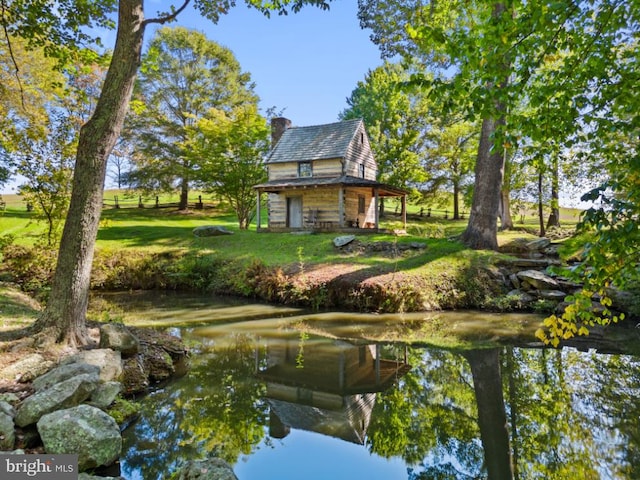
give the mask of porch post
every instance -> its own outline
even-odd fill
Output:
[[[374,216],[375,220],[374,220],[376,232],[379,228],[379,190],[376,186],[376,188],[374,188]]]
[[[338,192],[339,196],[338,200],[339,214],[339,223],[338,223],[340,228],[344,228],[344,191],[341,185]]]
[[[401,198],[402,219],[403,225],[403,229],[406,229],[407,223],[407,215],[406,206],[407,208],[406,199],[406,194],[403,194]]]
[[[257,190],[257,199],[256,214],[257,218],[256,223],[256,231],[259,231],[261,228],[261,202],[260,200],[261,194],[260,190]]]

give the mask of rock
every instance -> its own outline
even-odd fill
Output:
[[[0,396],[0,402],[5,402],[11,405],[16,405],[20,401],[19,397],[15,394],[10,392],[6,393],[1,393]]]
[[[162,381],[172,376],[175,371],[175,369],[171,355],[164,350],[160,345],[146,345],[144,351],[143,365],[146,373],[151,381]]]
[[[567,295],[565,292],[558,290],[539,290],[538,293],[539,297],[547,300],[558,301],[563,301]]]
[[[88,398],[98,385],[99,381],[97,374],[83,374],[78,376],[68,379],[47,389],[37,393],[25,399],[18,409],[15,419],[16,425],[23,427],[37,422],[42,416],[57,410],[63,409],[75,406],[79,404]]]
[[[105,324],[100,327],[100,336],[99,347],[112,349],[121,352],[122,357],[126,358],[134,355],[138,353],[140,349],[140,344],[138,339],[122,324],[108,323],[110,324]]]
[[[506,259],[501,261],[502,264],[505,264],[510,267],[527,268],[539,268],[543,269],[548,267],[552,265],[557,266],[561,265],[560,261],[556,259],[540,258],[515,258],[511,259]]]
[[[336,248],[340,248],[347,245],[353,241],[357,238],[353,235],[342,235],[344,236],[339,236],[333,239],[333,244]]]
[[[105,465],[110,465],[118,459],[122,448],[122,440],[119,428],[114,419],[96,407],[85,405],[81,405],[72,408],[56,411],[43,416],[37,423],[37,427],[43,442],[46,453],[53,454],[78,454],[78,469],[81,471]]]
[[[107,382],[99,384],[97,388],[92,392],[89,403],[94,406],[103,410],[110,406],[114,401],[122,388],[122,384],[119,382]]]
[[[140,359],[139,356],[124,359],[123,372],[123,386],[122,393],[127,396],[146,391],[149,386],[148,376]]]
[[[0,379],[11,380],[22,382],[28,382],[48,371],[53,364],[53,362],[45,360],[43,356],[36,353],[37,354],[32,354],[0,370]]]
[[[551,241],[547,238],[543,237],[526,243],[525,248],[529,251],[539,251],[544,249],[550,245]]]
[[[63,364],[78,363],[85,363],[96,366],[100,368],[100,379],[102,382],[119,381],[122,375],[122,369],[121,352],[108,349],[95,349],[83,351],[69,357],[63,361]]]
[[[15,427],[13,417],[3,411],[0,411],[0,451],[12,450],[14,446],[15,442]]]
[[[517,275],[515,273],[509,275],[509,279],[512,285],[515,289],[520,289],[521,285],[520,286],[520,281]]]
[[[408,245],[410,245],[410,248],[420,250],[420,249],[424,249],[427,247],[426,243],[416,242],[412,242]]]
[[[558,288],[558,283],[552,278],[539,271],[535,270],[527,270],[516,273],[518,277],[522,282],[531,286],[532,288],[540,290],[554,290]]]
[[[73,377],[85,374],[94,374],[98,376],[101,370],[97,366],[84,363],[73,363],[71,364],[61,365],[51,370],[45,374],[33,380],[33,388],[38,392],[51,387]]]
[[[209,226],[200,226],[193,229],[193,235],[199,237],[221,236],[224,235],[231,235],[234,233],[221,226],[215,226],[211,225]]]
[[[518,289],[514,289],[507,293],[507,297],[509,297],[517,302],[522,305],[528,304],[534,301],[536,299],[527,293],[522,291]]]
[[[15,408],[9,403],[5,401],[1,400],[0,401],[0,413],[4,413],[12,418],[15,416]]]
[[[238,480],[230,465],[223,460],[218,458],[212,458],[203,460],[195,460],[187,462],[179,471],[176,478],[178,480]]]

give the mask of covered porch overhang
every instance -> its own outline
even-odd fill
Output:
[[[379,205],[381,198],[394,197],[401,197],[401,220],[405,229],[407,221],[406,202],[408,192],[403,189],[375,181],[353,177],[344,176],[336,178],[306,178],[281,181],[272,181],[254,186],[257,193],[256,211],[257,223],[257,231],[265,231],[261,224],[261,205],[260,198],[262,193],[273,193],[278,194],[324,188],[338,188],[338,208],[340,221],[338,227],[339,231],[355,230],[344,224],[345,198],[345,190],[349,188],[370,188],[374,202],[375,221],[373,231],[380,231]]]

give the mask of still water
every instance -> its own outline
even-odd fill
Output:
[[[184,339],[191,349],[191,369],[187,375],[168,384],[141,400],[143,409],[140,419],[125,431],[121,473],[125,479],[167,479],[183,460],[217,456],[229,461],[239,479],[445,479],[508,478],[510,469],[518,479],[640,479],[640,358],[627,355],[607,355],[566,348],[558,350],[497,345],[492,348],[444,349],[413,341],[418,316],[373,316],[346,314],[309,315],[290,309],[244,304],[229,300],[193,299],[187,304],[159,298],[129,307],[126,314],[156,320]],[[468,311],[443,315],[441,321],[459,326],[497,319]],[[380,340],[389,331],[396,331],[396,341]]]

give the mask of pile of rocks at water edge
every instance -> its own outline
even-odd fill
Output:
[[[79,471],[113,464],[120,456],[122,445],[120,427],[106,411],[120,393],[140,392],[141,384],[148,388],[150,384],[166,378],[176,371],[176,366],[188,353],[178,338],[146,331],[139,336],[132,331],[142,332],[142,329],[130,329],[120,324],[105,324],[100,327],[100,348],[82,351],[65,358],[56,365],[39,356],[40,364],[33,354],[27,363],[23,360],[0,370],[0,378],[31,382],[33,393],[22,400],[13,393],[0,394],[0,450],[22,453],[26,450],[56,454],[71,453],[79,455]],[[139,367],[133,380],[128,376],[126,366],[132,362]]]
[[[515,307],[526,309],[531,308],[536,302],[545,301],[555,303],[559,311],[563,310],[566,305],[564,301],[566,296],[575,294],[581,290],[582,285],[570,281],[552,272],[552,267],[557,267],[563,265],[558,254],[559,244],[553,243],[547,238],[541,238],[521,244],[517,250],[504,252],[512,254],[516,257],[501,262],[499,270],[493,274],[508,289],[507,298],[511,300]],[[615,308],[620,311],[628,311],[628,301],[625,305],[624,295],[620,292],[612,292]],[[594,309],[602,308],[596,303]]]

